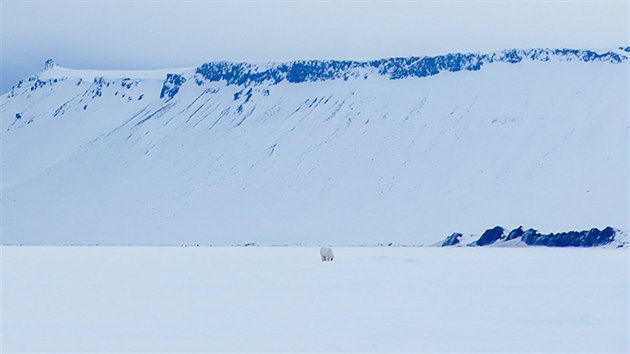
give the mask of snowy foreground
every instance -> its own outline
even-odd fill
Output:
[[[317,248],[303,247],[194,247],[2,247],[2,352],[173,352],[192,351],[289,352],[314,351],[508,352],[628,352],[628,254],[626,250],[604,249],[362,248],[334,248],[336,261],[322,263]]]

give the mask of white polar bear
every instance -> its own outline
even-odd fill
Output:
[[[334,257],[334,255],[332,249],[328,247],[322,247],[320,250],[321,260],[324,261],[333,261]]]

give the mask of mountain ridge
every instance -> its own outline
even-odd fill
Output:
[[[411,77],[424,77],[436,75],[441,72],[476,71],[485,65],[499,62],[516,64],[524,60],[541,61],[569,61],[622,63],[627,61],[630,54],[630,47],[618,47],[613,49],[599,50],[559,48],[509,49],[488,53],[452,53],[430,56],[393,57],[371,60],[352,60],[318,59],[269,62],[219,61],[207,62],[195,67],[147,70],[93,70],[71,69],[59,66],[51,59],[47,60],[43,71],[20,82],[11,89],[20,88],[24,81],[33,81],[34,77],[50,81],[65,78],[77,78],[86,73],[94,78],[164,79],[166,81],[177,76],[190,76],[191,72],[198,74],[207,81],[225,81],[229,85],[255,85],[268,81],[276,84],[284,80],[294,83],[360,77],[359,69],[372,69],[380,75],[387,76],[391,79],[399,79]]]
[[[611,248],[627,248],[629,244],[627,232],[622,230],[606,227],[601,230],[597,228],[592,228],[588,230],[560,232],[555,233],[543,234],[534,229],[530,228],[525,230],[520,226],[512,230],[506,229],[500,226],[496,226],[486,230],[481,235],[470,234],[466,235],[457,232],[452,234],[441,241],[431,245],[435,247],[529,247],[533,246],[556,247],[588,247]]]

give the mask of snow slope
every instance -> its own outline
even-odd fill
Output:
[[[628,353],[628,251],[612,249],[381,248],[335,248],[335,262],[320,262],[318,247],[2,247],[2,352],[112,353],[131,352],[226,352],[321,353],[325,352],[502,353]]]
[[[512,50],[487,54],[450,54],[436,57],[396,58],[362,62],[340,61],[308,61],[285,63],[208,63],[195,68],[142,72],[108,72],[69,70],[48,62],[46,71],[24,80],[0,98],[2,121],[2,243],[7,244],[246,244],[374,244],[378,243],[427,244],[458,230],[469,233],[497,224],[510,228],[525,224],[544,232],[611,227],[627,230],[628,200],[628,47],[604,52],[544,49],[524,51]]]

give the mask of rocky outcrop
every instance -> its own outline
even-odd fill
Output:
[[[453,233],[453,234],[447,237],[441,244],[442,247],[447,246],[452,246],[456,245],[460,243],[460,240],[463,235],[460,233]]]
[[[491,53],[452,53],[434,56],[388,58],[369,61],[329,60],[304,60],[266,65],[260,66],[256,64],[241,62],[211,62],[203,64],[196,69],[196,73],[209,82],[224,81],[229,85],[255,85],[265,82],[276,84],[285,81],[292,83],[296,83],[367,77],[368,73],[374,73],[393,79],[402,79],[412,77],[426,77],[436,75],[442,72],[477,71],[485,65],[497,62],[516,64],[526,60],[547,62],[552,60],[565,61],[578,61],[589,62],[598,61],[614,63],[621,63],[628,60],[627,56],[611,51],[600,53],[589,50],[537,48],[539,49],[512,49]],[[197,83],[201,85],[204,81],[198,79]]]
[[[612,227],[607,227],[602,230],[595,228],[589,230],[579,231],[572,231],[557,233],[541,234],[534,230],[521,238],[526,245],[559,247],[596,247],[606,245],[611,243],[614,241],[616,232]]]
[[[494,243],[500,239],[504,237],[504,228],[500,227],[501,226],[496,226],[496,227],[486,230],[474,244],[474,245],[479,246],[483,246],[488,245]]]
[[[177,74],[168,74],[165,80],[160,94],[160,98],[168,97],[168,99],[172,99],[176,95],[179,90],[181,86],[186,80],[184,76]]]
[[[627,247],[628,241],[624,238],[625,234],[611,227],[607,227],[601,230],[597,228],[593,228],[589,230],[543,234],[534,229],[523,230],[522,225],[506,234],[506,229],[497,226],[485,231],[475,240],[466,244],[460,243],[463,237],[461,233],[455,233],[447,237],[439,244],[441,247],[454,246],[535,246],[558,247],[600,247],[604,246]]]

